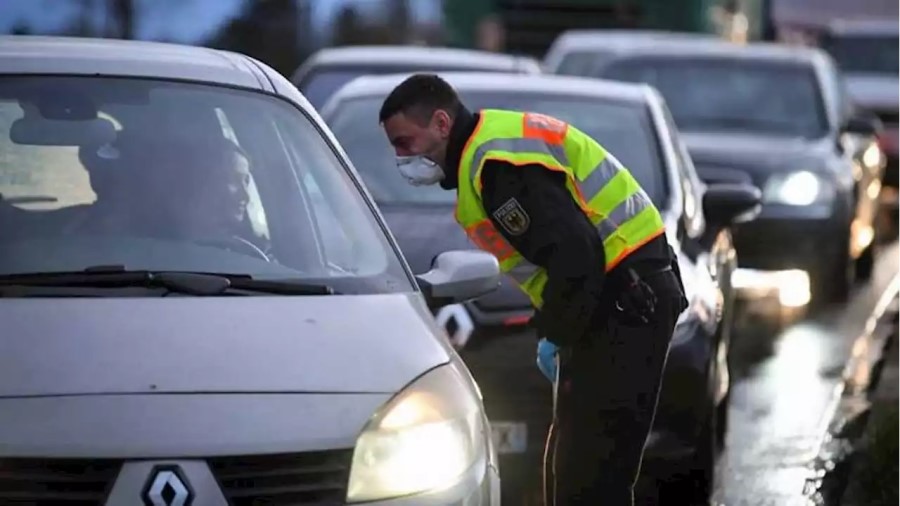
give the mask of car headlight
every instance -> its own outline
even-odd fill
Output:
[[[443,366],[425,374],[393,399],[369,421],[357,441],[353,457],[347,496],[348,503],[393,498],[444,489],[456,484],[471,466],[484,459],[487,436],[479,404],[475,395],[468,389],[462,376],[452,366]]]
[[[763,191],[763,200],[767,202],[778,203],[797,206],[804,206],[816,203],[824,203],[829,202],[834,198],[835,192],[834,186],[824,178],[810,171],[798,171],[789,173],[772,175],[768,180]]]
[[[877,169],[881,167],[885,160],[884,155],[878,144],[872,141],[863,152],[862,159],[863,164],[868,168],[873,169]]]

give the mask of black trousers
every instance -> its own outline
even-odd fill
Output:
[[[604,318],[605,322],[570,348],[561,350],[555,415],[548,439],[545,457],[545,501],[548,506],[573,506],[577,505],[630,506],[634,505],[633,490],[641,466],[643,451],[654,417],[669,345],[677,318],[683,307],[680,283],[674,272],[665,272],[644,280],[652,287],[658,298],[654,319],[640,326],[627,326],[614,317]]]

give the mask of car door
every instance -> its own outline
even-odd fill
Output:
[[[663,104],[662,108],[669,136],[675,149],[675,158],[679,176],[679,182],[684,196],[679,227],[681,240],[686,250],[695,252],[695,260],[699,266],[705,270],[718,288],[716,307],[717,313],[716,317],[721,323],[730,313],[734,298],[734,294],[731,285],[731,275],[736,267],[736,258],[730,230],[725,228],[719,232],[708,250],[700,245],[705,223],[702,206],[702,197],[704,186],[696,172],[691,158],[667,107]]]

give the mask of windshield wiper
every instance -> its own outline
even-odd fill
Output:
[[[238,290],[285,295],[332,295],[336,293],[331,286],[289,281],[267,280],[254,279],[251,275],[174,271],[127,270],[124,266],[97,266],[80,271],[58,272],[41,272],[0,276],[0,290],[5,287],[37,287],[58,288],[62,287],[83,288],[130,288],[134,287],[161,288],[173,293],[202,296],[224,295],[233,290]]]

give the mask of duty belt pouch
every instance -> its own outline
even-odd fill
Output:
[[[689,302],[686,298],[686,291],[684,286],[680,269],[677,259],[674,252],[672,253],[671,268],[677,280],[680,292],[680,308],[677,314],[679,314],[683,311],[689,306]]]
[[[620,287],[613,307],[616,320],[629,326],[641,326],[650,324],[655,313],[658,300],[656,295],[651,287],[644,279],[657,275],[665,271],[669,271],[671,267],[667,266],[657,271],[647,274],[640,275],[632,268],[627,268],[622,274],[625,279],[620,283]]]

